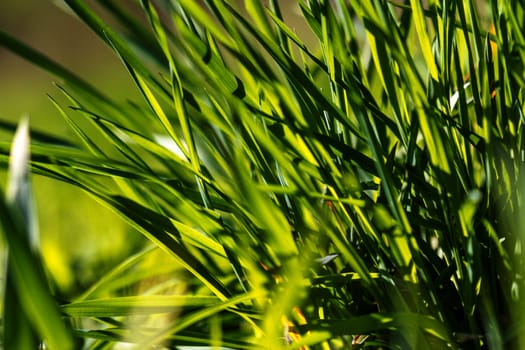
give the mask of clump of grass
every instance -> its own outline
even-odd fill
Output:
[[[71,332],[89,349],[108,348],[120,342],[133,342],[139,349],[158,344],[170,348],[195,345],[241,349],[270,348],[348,349],[353,347],[406,348],[521,348],[523,344],[522,212],[523,118],[524,6],[518,2],[431,1],[418,2],[298,0],[298,9],[314,40],[296,31],[284,17],[278,1],[246,1],[243,6],[220,0],[207,0],[203,6],[192,0],[140,2],[146,22],[112,1],[100,1],[107,12],[124,25],[125,35],[105,24],[96,12],[81,0],[64,1],[119,56],[144,100],[122,103],[4,33],[0,34],[0,44],[61,77],[58,89],[68,103],[51,100],[79,137],[75,145],[39,135],[33,136],[31,171],[80,187],[122,216],[154,245],[126,259],[83,294],[59,305]],[[2,144],[2,161],[7,161],[7,144]],[[154,263],[167,256],[167,263]]]

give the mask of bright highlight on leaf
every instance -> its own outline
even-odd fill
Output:
[[[423,11],[422,2],[415,0],[411,0],[410,3],[416,31],[418,36],[421,49],[423,55],[429,72],[433,80],[438,80],[438,72],[436,64],[432,52],[431,41],[429,37],[429,31],[426,25],[426,19]]]
[[[29,157],[29,121],[28,117],[24,117],[20,122],[15,134],[15,136],[11,148],[9,166],[9,176],[7,194],[7,200],[11,203],[19,202],[21,206],[26,207],[28,198],[23,197],[28,194],[29,188],[28,189]]]
[[[33,206],[29,175],[30,171],[30,153],[29,120],[26,116],[20,122],[17,128],[11,148],[9,160],[8,179],[6,200],[0,200],[0,221],[8,254],[5,280],[4,303],[2,320],[4,325],[3,334],[3,345],[7,348],[31,348],[45,344],[53,348],[72,349],[72,337],[69,329],[62,320],[48,286],[40,257],[38,233],[37,214]]]

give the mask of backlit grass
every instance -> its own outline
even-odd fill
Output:
[[[5,33],[0,33],[0,44],[63,79],[49,100],[78,136],[73,143],[56,135],[32,134],[30,170],[34,173],[78,187],[112,210],[145,237],[148,244],[99,278],[90,288],[68,299],[56,299],[62,317],[50,316],[49,322],[57,331],[42,326],[41,315],[52,294],[40,279],[30,286],[40,302],[28,308],[22,283],[7,284],[31,325],[26,333],[56,349],[57,343],[74,337],[78,349],[107,349],[126,342],[141,350],[155,345],[172,349],[193,346],[241,349],[342,349],[365,347],[392,349],[520,349],[523,345],[522,211],[523,119],[524,6],[520,2],[428,1],[296,1],[302,23],[293,25],[285,19],[278,0],[234,2],[226,1],[140,1],[140,18],[119,2],[101,1],[105,11],[123,24],[125,35],[105,23],[97,12],[82,0],[64,0],[74,13],[115,51],[143,98],[123,103],[112,99],[112,92],[89,85],[66,68],[60,66]],[[1,216],[14,274],[36,273],[40,267],[25,263],[24,235],[10,235],[12,229],[24,230],[23,221],[14,213]],[[10,141],[0,144],[2,164],[8,164]],[[4,322],[20,322],[15,313],[5,311]],[[16,341],[8,326],[4,332],[5,343]],[[294,26],[310,28],[310,33],[294,30]],[[2,123],[2,127],[12,131],[16,126]]]

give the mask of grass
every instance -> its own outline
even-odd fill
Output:
[[[2,203],[2,225],[9,252],[8,276],[4,312],[4,345],[20,349],[35,347],[24,340],[44,341],[50,349],[109,349],[133,343],[134,348],[199,346],[238,349],[323,349],[372,348],[395,349],[520,349],[524,346],[522,232],[524,148],[523,137],[525,38],[522,31],[525,9],[520,2],[433,1],[426,5],[419,2],[297,0],[302,20],[312,33],[295,32],[277,1],[248,1],[243,5],[217,0],[207,0],[204,7],[193,1],[140,1],[143,17],[113,1],[99,1],[108,15],[123,24],[125,35],[106,24],[95,10],[80,0],[64,0],[71,10],[109,45],[122,62],[143,99],[119,104],[109,92],[88,84],[72,72],[0,31],[0,44],[61,79],[50,101],[79,137],[74,142],[47,133],[31,133],[31,166],[25,170],[76,186],[118,214],[146,238],[147,244],[83,291],[54,301],[53,275],[45,276],[24,235],[35,215],[23,218],[10,208],[29,204]],[[0,162],[6,165],[24,145],[20,143],[0,143]],[[16,336],[15,323],[28,336]],[[13,131],[16,125],[1,123],[2,128]],[[9,186],[21,181],[11,176]]]

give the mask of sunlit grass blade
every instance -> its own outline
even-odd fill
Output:
[[[40,246],[38,234],[38,225],[31,191],[29,173],[29,121],[26,117],[20,123],[13,142],[10,155],[9,178],[6,200],[0,200],[0,221],[2,225],[2,232],[8,248],[7,271],[4,314],[3,321],[6,326],[3,341],[4,345],[10,347],[24,349],[34,348],[43,342],[52,348],[72,349],[72,336],[69,328],[65,323],[49,290],[40,258]]]
[[[429,31],[426,27],[425,22],[426,21],[421,2],[413,0],[410,1],[412,9],[412,15],[414,20],[416,32],[417,32],[420,44],[421,50],[425,59],[429,73],[433,80],[437,80],[438,76],[438,70],[432,53],[431,42],[429,35]]]
[[[136,296],[102,299],[93,299],[75,302],[70,304],[62,305],[61,310],[68,315],[74,317],[107,317],[139,315],[144,314],[150,315],[174,312],[183,307],[193,308],[196,307],[204,307],[209,306],[219,301],[218,297],[194,296],[174,296],[152,295],[145,295],[143,296]]]

